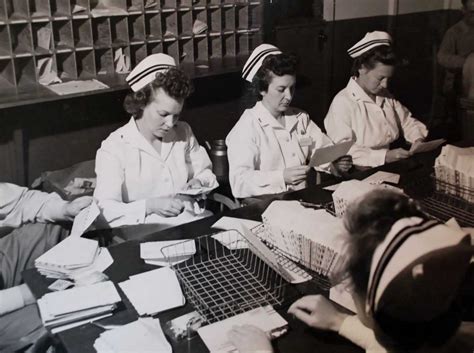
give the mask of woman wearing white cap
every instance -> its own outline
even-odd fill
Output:
[[[192,198],[178,194],[187,188],[203,188],[207,190],[217,187],[216,176],[212,173],[210,160],[204,149],[199,145],[188,124],[178,120],[185,100],[192,91],[191,81],[181,70],[177,69],[173,58],[164,54],[155,54],[143,59],[132,71],[126,79],[132,90],[127,96],[124,103],[125,110],[133,116],[128,123],[114,132],[104,141],[97,153],[96,160],[97,185],[94,195],[109,226],[114,227],[125,225],[144,223],[159,223],[163,228],[187,222],[202,216]]]
[[[307,164],[315,149],[332,145],[332,141],[323,133],[304,111],[290,107],[294,92],[296,80],[296,61],[294,57],[283,53],[273,45],[263,44],[254,50],[244,66],[242,77],[253,85],[258,97],[258,102],[250,109],[246,110],[226,138],[228,148],[229,170],[229,177],[233,195],[238,198],[244,198],[266,194],[274,194],[293,189],[300,189],[306,186],[306,178],[309,168]],[[347,156],[328,167],[336,174],[347,171],[352,165],[350,157]]]
[[[346,87],[335,96],[324,121],[328,136],[336,143],[345,140],[352,140],[356,142],[348,153],[352,156],[355,165],[374,167],[409,157],[409,151],[402,148],[390,148],[390,144],[403,137],[406,141],[412,144],[425,139],[428,133],[427,129],[424,124],[412,117],[410,111],[390,95],[387,89],[388,81],[393,75],[397,59],[391,47],[391,36],[385,32],[376,31],[367,33],[364,38],[347,51],[354,60],[351,77]]]
[[[320,295],[306,296],[293,303],[288,312],[312,327],[318,329],[335,331],[371,353],[396,352],[471,352],[474,342],[474,324],[461,322],[461,300],[463,285],[471,285],[467,274],[474,249],[470,243],[470,236],[458,227],[451,227],[426,218],[416,202],[399,193],[386,190],[378,190],[370,193],[349,207],[345,216],[345,225],[349,234],[349,249],[350,257],[347,270],[352,286],[357,315],[350,315],[337,309],[330,301]],[[273,352],[272,346],[263,332],[252,326],[233,328],[229,336],[240,352]]]

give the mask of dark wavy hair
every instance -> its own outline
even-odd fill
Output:
[[[354,59],[351,71],[351,75],[357,77],[359,76],[359,69],[365,67],[370,70],[374,68],[378,62],[379,63],[391,66],[396,66],[398,63],[398,59],[395,52],[391,46],[382,45],[374,48],[370,50],[358,57]]]
[[[369,193],[361,200],[350,205],[345,213],[344,224],[350,235],[349,246],[350,259],[347,267],[347,271],[352,281],[355,292],[365,298],[367,294],[367,290],[372,259],[374,252],[379,244],[383,241],[394,223],[402,218],[411,217],[427,218],[419,204],[403,194],[387,190],[377,190]],[[393,318],[390,314],[379,310],[373,318],[375,324],[374,331],[378,341],[387,348],[405,350],[416,349],[425,344],[432,346],[439,346],[445,343],[457,330],[461,321],[459,302],[455,300],[452,306],[447,312],[428,322],[408,322]]]
[[[283,53],[282,54],[270,55],[263,60],[262,65],[255,75],[252,81],[252,89],[258,101],[262,99],[260,92],[266,92],[272,80],[272,75],[280,76],[289,75],[296,76],[297,60],[296,55]]]
[[[149,104],[153,98],[153,94],[157,89],[162,88],[168,95],[177,100],[185,100],[193,92],[193,86],[191,81],[187,75],[182,70],[175,68],[171,68],[164,72],[159,72],[153,81],[137,92],[129,92],[125,98],[123,105],[126,111],[137,119],[140,119],[145,108]]]

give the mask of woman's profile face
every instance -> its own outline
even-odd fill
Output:
[[[287,110],[292,100],[294,94],[296,79],[295,75],[288,75],[278,76],[271,73],[271,82],[269,83],[267,91],[259,92],[262,96],[262,102],[265,106],[275,116],[279,115]]]
[[[393,76],[394,72],[394,66],[382,64],[383,63],[377,62],[374,68],[370,69],[364,66],[359,70],[359,76],[357,79],[358,83],[364,91],[370,95],[376,95],[380,93],[387,88],[389,79]]]
[[[184,100],[177,100],[166,93],[162,88],[159,88],[154,91],[151,102],[144,108],[142,117],[143,121],[143,126],[147,131],[150,134],[157,138],[162,139],[176,123],[183,108]]]

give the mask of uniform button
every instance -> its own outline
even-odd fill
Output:
[[[297,155],[294,153],[292,153],[292,157],[295,157]]]

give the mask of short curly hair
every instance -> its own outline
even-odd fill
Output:
[[[272,74],[278,76],[291,75],[296,76],[297,62],[297,57],[292,54],[281,53],[283,54],[271,55],[263,59],[262,65],[255,75],[252,81],[252,87],[258,101],[262,99],[260,92],[266,92],[272,80]]]
[[[398,63],[398,59],[394,50],[391,46],[383,45],[374,48],[370,50],[358,57],[354,59],[351,71],[352,76],[359,77],[359,69],[365,67],[371,70],[379,63],[390,66],[396,66]]]
[[[157,73],[155,79],[149,84],[137,92],[131,92],[126,96],[123,104],[125,111],[135,117],[135,119],[140,119],[146,106],[150,103],[153,98],[153,94],[157,89],[162,88],[168,95],[177,100],[185,100],[193,91],[193,86],[191,81],[187,75],[182,70],[175,68],[171,68],[166,71]]]

